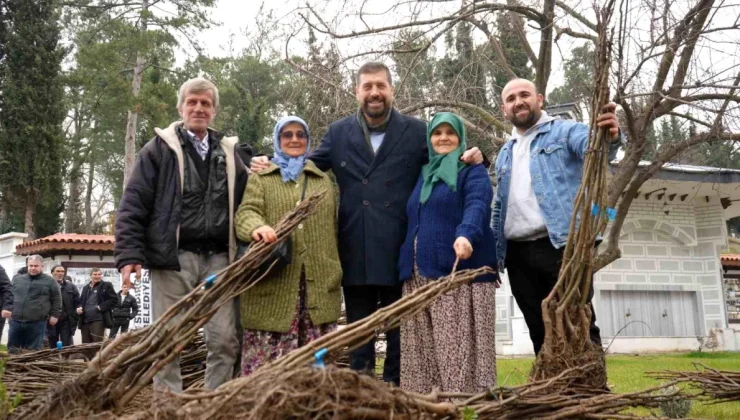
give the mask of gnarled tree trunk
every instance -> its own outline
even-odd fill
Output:
[[[124,169],[124,188],[127,183],[134,165],[135,159],[136,139],[136,135],[139,106],[136,102],[141,88],[143,73],[145,66],[144,56],[141,52],[137,52],[136,62],[133,71],[132,93],[135,100],[134,108],[128,111],[125,140]],[[146,34],[148,22],[147,14],[148,14],[149,0],[142,0],[141,13],[139,34]]]

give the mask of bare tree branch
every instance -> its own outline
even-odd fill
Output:
[[[307,70],[293,61],[289,55],[288,46],[292,36],[286,41],[285,48],[285,61],[292,67],[301,73],[306,75],[322,83],[338,92],[351,97],[354,98],[354,96],[352,93],[328,80],[319,75],[313,73]]]
[[[665,50],[660,63],[653,87],[653,92],[662,92],[670,70],[672,66],[680,44],[684,39],[688,39],[687,46],[683,49],[690,48],[693,53],[693,47],[687,47],[692,41],[694,46],[698,38],[691,39],[685,37],[686,32],[690,29],[692,24],[698,16],[711,7],[715,0],[699,0],[697,4],[692,8],[688,12],[674,30],[674,34]],[[648,109],[647,115],[650,115],[655,108],[660,104],[662,97],[656,94],[653,99],[652,103]],[[682,80],[679,84],[683,84]]]
[[[726,100],[740,102],[740,96],[717,93],[700,94],[689,96],[679,97],[681,98],[670,97],[661,92],[657,92],[657,95],[665,100],[654,111],[653,118],[659,118],[675,108],[682,105],[687,105],[712,113],[719,113],[720,110],[707,107],[698,103],[699,102],[714,100]]]
[[[551,61],[553,34],[555,0],[544,0],[544,5],[543,10],[544,18],[542,24],[538,65],[536,67],[536,71],[535,84],[538,91],[545,95],[551,70]]]
[[[581,14],[577,12],[572,8],[560,0],[557,0],[555,3],[558,7],[562,9],[568,14],[595,32],[597,31],[597,25],[586,18]]]
[[[661,148],[661,151],[654,161],[646,168],[646,172],[643,176],[645,181],[657,173],[663,165],[669,162],[679,154],[694,146],[701,144],[718,140],[727,141],[736,141],[740,140],[740,133],[722,133],[714,135],[710,132],[706,132],[692,137],[685,141],[669,144]]]
[[[450,107],[464,109],[474,112],[478,116],[487,123],[493,125],[498,129],[505,132],[511,132],[511,127],[510,125],[499,120],[486,110],[476,105],[464,102],[447,100],[430,100],[405,108],[400,111],[403,113],[411,113],[421,109],[433,107]]]
[[[523,48],[525,53],[532,64],[533,67],[537,67],[538,59],[527,38],[524,26],[522,15],[515,13],[507,13],[506,18],[513,27],[515,34],[519,40]],[[507,0],[507,4],[514,6],[519,5],[516,0]]]
[[[337,33],[331,30],[328,25],[324,24],[324,29],[311,24],[312,28],[318,32],[323,33],[337,39],[353,38],[397,30],[407,28],[421,26],[446,22],[452,20],[461,20],[486,11],[512,11],[523,15],[543,26],[547,17],[534,9],[527,7],[514,5],[483,3],[475,3],[469,7],[463,7],[459,11],[447,16],[425,20],[416,20],[399,24],[386,26],[342,34]],[[321,21],[320,15],[308,4],[309,9],[314,16]]]
[[[423,52],[430,48],[436,40],[460,22],[464,18],[460,17],[449,21],[445,27],[431,38],[426,46],[417,52],[415,54],[411,61],[408,65],[408,70],[399,83],[396,87],[396,91],[402,91],[405,86],[408,79],[414,67],[414,65]]]
[[[489,43],[495,51],[497,64],[504,70],[511,79],[517,78],[518,76],[509,65],[508,60],[499,41],[491,32],[486,25],[486,24],[476,19],[468,18],[467,20],[480,29],[488,38]]]
[[[685,38],[686,42],[680,56],[679,62],[675,71],[671,87],[668,91],[668,95],[674,95],[680,88],[684,84],[689,67],[691,61],[696,59],[694,52],[698,40],[701,34],[708,17],[711,11],[711,1],[707,6],[699,11],[691,23],[688,34]]]
[[[556,33],[555,42],[557,42],[562,35],[567,35],[576,38],[586,39],[595,43],[597,42],[597,36],[593,35],[575,31],[569,27],[560,27],[556,25],[555,28]]]
[[[681,118],[709,128],[713,127],[712,126],[712,124],[710,124],[704,121],[698,119],[687,114],[680,113],[676,112],[669,112],[665,115],[669,115]]]
[[[724,101],[717,115],[710,131],[712,134],[716,134],[722,131],[722,122],[732,97],[740,84],[740,71],[734,81],[735,88],[731,89],[728,96]],[[740,102],[740,100],[735,99],[736,102]]]

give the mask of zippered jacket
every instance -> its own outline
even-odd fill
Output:
[[[18,275],[13,278],[13,294],[14,302],[12,314],[12,319],[23,322],[35,322],[47,320],[50,317],[60,318],[62,308],[62,299],[59,286],[54,278],[46,274],[42,273],[35,276],[28,274]]]
[[[209,181],[207,186],[193,167],[192,157],[188,150],[187,140],[182,138],[182,121],[177,121],[164,130],[154,129],[157,135],[144,146],[139,153],[130,178],[121,199],[116,216],[114,253],[117,269],[129,264],[140,264],[149,269],[179,270],[178,255],[182,240],[192,244],[205,241],[212,241],[216,231],[224,233],[219,238],[218,249],[228,250],[231,261],[237,253],[233,217],[246,187],[247,171],[236,151],[238,139],[234,137],[224,137],[221,133],[208,129],[211,146],[208,162]]]

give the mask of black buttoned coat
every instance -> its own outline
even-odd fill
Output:
[[[339,254],[343,271],[343,286],[359,286],[364,285],[395,286],[399,284],[398,261],[400,248],[405,238],[407,223],[405,207],[423,166],[428,160],[426,137],[426,123],[421,120],[401,114],[394,109],[388,123],[383,142],[375,154],[368,143],[354,114],[331,124],[320,145],[309,157],[322,171],[333,170],[340,190],[339,219]]]

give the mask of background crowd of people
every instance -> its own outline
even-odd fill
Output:
[[[0,337],[5,325],[5,320],[9,318],[9,326],[7,347],[11,354],[26,350],[37,350],[45,347],[70,346],[75,344],[74,337],[78,327],[82,334],[81,343],[101,342],[105,337],[105,329],[110,329],[110,337],[114,338],[118,330],[127,331],[130,322],[138,312],[138,304],[135,298],[128,294],[128,289],[125,285],[118,294],[114,291],[112,283],[102,280],[102,269],[92,268],[90,282],[84,286],[81,294],[66,272],[66,268],[61,265],[53,265],[49,274],[43,273],[43,257],[39,255],[31,255],[26,260],[26,266],[20,269],[13,277],[11,282],[4,268],[0,267],[0,301],[2,305],[2,321],[0,321]]]

